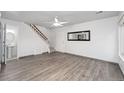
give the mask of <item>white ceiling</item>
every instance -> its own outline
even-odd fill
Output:
[[[95,20],[109,17],[117,16],[119,13],[119,11],[103,11],[103,13],[97,14],[96,15],[96,11],[3,11],[2,13],[2,17],[8,19],[12,20],[25,22],[34,24],[43,26],[49,28],[55,28],[50,26],[53,24],[47,22],[54,22],[54,17],[57,16],[59,17],[57,18],[61,21],[66,21],[70,23],[65,24],[65,26],[75,24],[81,23],[83,22]]]

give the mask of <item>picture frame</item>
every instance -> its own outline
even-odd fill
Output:
[[[70,41],[90,41],[90,30],[86,30],[88,31],[82,31],[72,32],[68,32],[67,35],[67,40]]]

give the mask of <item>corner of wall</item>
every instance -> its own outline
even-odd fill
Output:
[[[120,61],[119,65],[121,70],[124,76],[124,62],[122,61]]]

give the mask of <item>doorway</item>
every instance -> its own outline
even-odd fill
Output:
[[[17,32],[18,30],[16,29],[18,28],[12,25],[6,24],[7,25],[0,23],[0,63],[3,64],[4,63],[5,65],[8,61],[9,63],[9,60],[17,59]]]
[[[6,27],[6,40],[5,38],[6,42],[6,59],[7,61],[15,59],[17,59],[17,28],[15,26],[7,24]]]

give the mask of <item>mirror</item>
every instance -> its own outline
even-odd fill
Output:
[[[68,32],[67,37],[69,42],[70,41],[90,41],[90,30],[86,31],[82,31],[74,32]]]
[[[15,40],[15,34],[11,32],[7,32],[6,37],[6,43],[7,45],[11,45]]]

